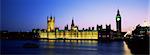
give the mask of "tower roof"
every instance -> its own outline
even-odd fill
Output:
[[[51,19],[54,17],[50,16],[50,20]]]
[[[72,22],[71,26],[74,26],[74,21],[72,17]]]
[[[117,12],[119,15],[120,12],[118,8]]]
[[[117,12],[117,16],[120,16],[120,12],[118,8]]]

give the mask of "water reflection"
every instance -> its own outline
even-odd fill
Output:
[[[128,55],[132,55],[132,54],[130,50],[127,46],[127,45],[124,41],[114,42],[99,42],[95,40],[46,40],[48,41],[43,41],[41,42],[42,48],[50,49],[54,49],[53,50],[48,52],[56,51],[54,52],[61,54],[63,52],[63,54],[77,54],[77,53],[82,55],[82,53],[85,54],[91,54],[89,55],[98,54],[102,54],[106,55],[111,54]],[[62,51],[58,51],[58,50],[62,50]]]
[[[125,42],[123,42],[124,46],[123,44],[124,54],[125,55],[132,55],[131,51],[130,50]]]
[[[41,44],[42,46],[40,47],[47,48],[53,48],[66,49],[74,49],[87,50],[97,50],[97,46],[98,48],[97,44],[98,42],[94,40],[89,40],[91,41],[87,40],[50,40],[44,41],[42,40]]]
[[[32,54],[47,55],[79,55],[77,54],[84,55],[88,55],[86,54],[91,55],[113,55],[111,54],[116,55],[132,55],[129,48],[127,47],[126,43],[122,41],[106,42],[99,42],[95,40],[42,40],[38,41],[32,40],[25,41],[27,40],[8,40],[6,41],[2,41],[2,47],[1,45],[2,51],[2,53],[5,54]],[[33,43],[39,45],[39,48],[23,48],[21,47],[25,44],[23,43]],[[12,45],[9,45],[10,44]]]

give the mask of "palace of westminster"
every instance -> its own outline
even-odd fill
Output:
[[[47,17],[47,30],[45,31],[40,31],[39,34],[40,38],[55,39],[103,39],[101,38],[108,39],[106,38],[111,39],[115,39],[122,38],[123,34],[122,33],[124,32],[121,32],[121,18],[119,10],[117,10],[116,21],[116,31],[115,31],[111,29],[111,25],[110,24],[105,26],[107,27],[105,29],[101,26],[103,25],[97,25],[96,30],[94,30],[94,27],[89,27],[88,29],[84,29],[84,28],[81,30],[78,29],[78,26],[76,26],[73,19],[72,20],[71,26],[69,30],[68,26],[67,24],[64,28],[64,30],[59,30],[59,28],[57,27],[55,27],[55,18],[51,16],[52,17]]]

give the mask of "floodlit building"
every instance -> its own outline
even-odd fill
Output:
[[[50,19],[48,18],[47,22],[48,20],[47,27],[47,32],[41,32],[43,31],[39,32],[40,38],[56,39],[98,39],[98,31],[94,30],[80,30],[79,31],[78,26],[76,26],[73,19],[72,20],[71,26],[69,31],[68,25],[67,24],[64,28],[64,30],[59,30],[59,28],[54,26],[55,22],[53,18],[51,16]]]
[[[55,27],[55,17],[47,17],[47,30],[46,32],[40,31],[39,34],[40,38],[55,39],[106,39],[106,38],[108,39],[121,38],[122,34],[121,33],[121,18],[119,10],[117,11],[116,20],[116,31],[112,30],[111,31],[111,27],[110,23],[108,26],[107,24],[105,29],[103,29],[102,25],[99,26],[98,24],[95,31],[94,28],[95,27],[89,27],[88,29],[84,29],[84,28],[81,30],[79,30],[77,25],[75,25],[74,20],[73,18],[71,24],[70,30],[68,27],[68,23],[64,28],[64,30],[59,30],[59,28],[57,27]]]
[[[47,17],[47,32],[50,32],[55,31],[55,17],[50,16],[52,17]]]

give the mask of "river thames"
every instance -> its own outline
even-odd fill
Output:
[[[120,41],[106,42],[99,42],[95,40],[1,40],[1,53],[5,55],[10,55],[15,54],[13,55],[28,54],[44,55],[132,55],[132,54],[126,43],[124,41]],[[38,45],[40,47],[36,48],[23,48],[23,45],[26,43],[33,43]]]

